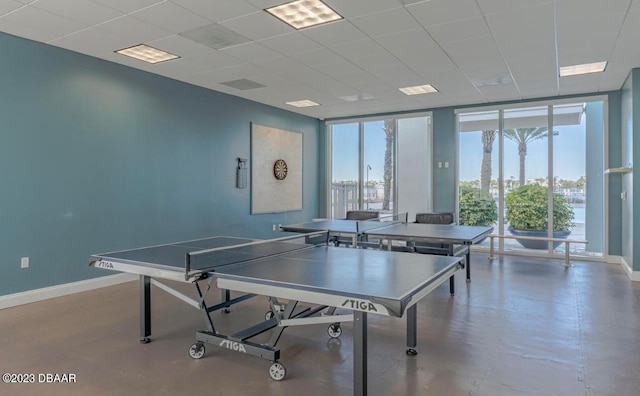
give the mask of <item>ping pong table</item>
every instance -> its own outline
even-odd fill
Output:
[[[354,383],[354,395],[367,395],[367,314],[376,314],[394,317],[407,317],[407,355],[415,355],[417,342],[417,316],[416,303],[448,279],[453,294],[454,274],[463,267],[459,257],[420,255],[380,250],[350,249],[328,246],[328,233],[324,232],[319,238],[318,233],[292,236],[262,241],[225,237],[218,237],[116,252],[92,255],[88,263],[95,267],[140,275],[141,307],[141,334],[145,343],[149,341],[150,329],[150,284],[155,285],[202,310],[206,329],[196,332],[196,341],[189,349],[189,355],[195,359],[203,358],[207,344],[271,360],[269,375],[273,380],[282,380],[286,374],[286,368],[279,362],[280,352],[276,345],[284,329],[289,326],[329,323],[329,337],[337,337],[341,335],[340,322],[353,321]],[[255,325],[228,335],[217,332],[211,312],[229,307],[256,295],[267,297],[272,313]],[[195,301],[163,284],[154,278],[194,283],[200,299]],[[199,284],[204,280],[209,285],[212,280],[223,293],[222,302],[209,308],[204,301],[205,294]],[[251,342],[251,338],[273,329],[268,343]],[[239,297],[230,300],[228,291],[244,293]],[[320,244],[305,243],[315,237],[325,242]],[[348,311],[348,314],[336,314],[336,308]],[[313,304],[314,308],[302,306],[298,302]],[[280,299],[289,300],[285,304]]]
[[[439,250],[446,255],[455,256],[461,254],[465,254],[466,277],[467,283],[471,280],[470,251],[469,246],[478,243],[487,237],[492,231],[493,227],[475,226],[464,226],[448,224],[409,223],[405,221],[384,220],[374,219],[360,221],[356,220],[328,219],[297,224],[283,225],[279,228],[284,232],[305,233],[316,232],[324,230],[329,232],[330,236],[336,238],[348,238],[352,246],[372,246],[371,239],[378,239],[378,248],[384,248],[384,241],[387,241],[386,250],[393,250],[393,241],[406,241],[406,251],[421,252],[420,244],[440,245],[440,248],[424,249],[427,253]],[[464,249],[456,249],[456,246],[462,246]]]

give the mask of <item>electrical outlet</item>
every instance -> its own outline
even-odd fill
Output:
[[[276,225],[274,224],[272,224],[272,231],[276,231]]]
[[[22,269],[29,268],[29,257],[22,257],[21,260],[20,264]]]

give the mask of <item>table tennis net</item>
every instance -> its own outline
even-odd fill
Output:
[[[208,272],[215,271],[217,268],[259,259],[281,255],[315,246],[319,243],[326,243],[328,238],[325,232],[320,233],[316,232],[311,234],[298,235],[269,240],[257,241],[239,245],[218,248],[188,253],[186,259],[186,270],[188,274],[194,272]]]

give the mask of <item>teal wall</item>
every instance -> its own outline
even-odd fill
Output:
[[[604,132],[605,128],[604,121],[604,102],[586,102],[585,119],[585,143],[586,156],[585,163],[586,177],[587,181],[585,194],[588,198],[586,202],[585,213],[585,226],[586,240],[590,242],[585,247],[586,251],[601,253],[604,252],[604,215],[603,211],[604,207],[604,170],[605,166],[604,161]]]
[[[612,177],[611,175],[604,179],[608,182],[609,191],[608,200],[608,253],[611,255],[621,256],[622,254],[623,228],[622,223],[623,219],[622,214],[622,202],[620,198],[620,194],[622,190],[622,176]],[[622,162],[621,155],[622,140],[621,129],[621,91],[608,94],[608,133],[607,137],[608,149],[608,164],[605,164],[606,167],[620,167]]]
[[[259,237],[273,237],[272,225],[302,221],[318,215],[320,121],[314,119],[46,45],[0,33],[1,62],[0,69],[0,295],[8,294],[105,275],[88,266],[88,255],[95,253],[220,234]],[[280,214],[250,215],[250,189],[235,189],[236,157],[250,158],[250,122],[303,133],[304,157],[303,211]],[[19,269],[22,256],[30,257],[30,269]]]
[[[433,173],[433,212],[456,212],[456,182],[457,172],[456,168],[457,164],[456,119],[453,107],[433,110],[433,161],[432,165]],[[449,162],[449,168],[438,168],[438,162]]]
[[[621,128],[622,132],[621,143],[621,166],[633,166],[635,158],[640,158],[640,140],[635,138],[636,131],[640,131],[640,67],[631,71],[622,89],[621,98]],[[622,175],[622,191],[627,192],[627,199],[622,202],[622,255],[626,262],[632,267],[633,271],[640,271],[640,249],[634,249],[640,242],[640,233],[634,232],[634,224],[640,224],[640,185],[634,185],[633,172]]]
[[[621,245],[623,258],[629,265],[633,265],[633,174],[623,174],[621,175],[609,176],[610,179],[621,179],[621,190],[627,194],[627,199],[621,202],[621,214],[622,218],[621,225],[622,240]],[[621,162],[619,166],[626,165],[633,161],[633,88],[633,72],[628,77],[623,86],[621,96]]]

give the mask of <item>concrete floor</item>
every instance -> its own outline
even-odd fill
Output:
[[[593,395],[640,396],[640,283],[631,283],[619,265],[578,261],[566,269],[560,261],[504,256],[490,263],[484,254],[475,254],[471,285],[464,284],[462,273],[456,278],[457,294],[451,298],[446,283],[418,304],[418,356],[405,356],[405,320],[369,315],[369,395]],[[288,369],[287,379],[277,383],[268,378],[269,361],[209,346],[203,359],[193,361],[186,352],[194,340],[195,331],[203,328],[201,313],[158,289],[153,289],[153,341],[145,346],[138,343],[138,283],[133,282],[0,311],[0,372],[38,374],[76,374],[75,384],[0,384],[0,395],[271,395],[350,395],[352,391],[352,349],[350,324],[344,324],[341,341],[329,341],[325,325],[288,328],[281,339],[281,361]],[[265,298],[255,298],[233,308],[231,314],[216,313],[214,317],[221,329],[236,329],[249,322],[263,317],[267,307]],[[189,285],[177,285],[186,292],[191,292]]]

